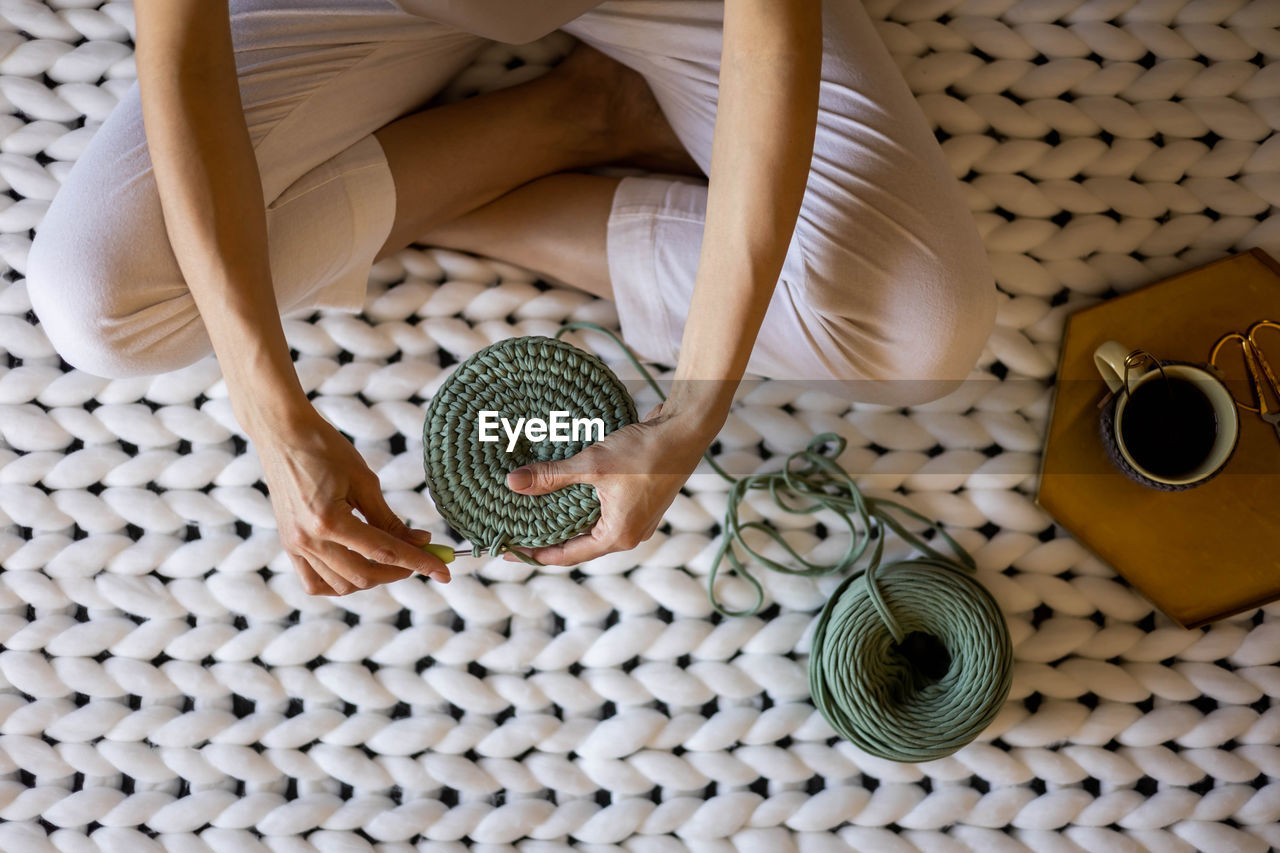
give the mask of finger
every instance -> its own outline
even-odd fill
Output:
[[[354,589],[368,589],[381,584],[394,582],[414,574],[414,571],[399,566],[377,563],[369,560],[359,553],[351,550],[335,542],[324,542],[321,547],[319,553],[321,559],[331,571],[337,574]]]
[[[359,555],[354,559],[338,554],[334,555],[340,565],[333,567],[350,566],[350,571],[343,571],[344,576],[351,577],[351,571],[361,572],[370,563],[396,567],[432,576],[441,581],[448,581],[450,574],[447,566],[436,556],[369,524],[365,524],[349,514],[339,514],[334,520],[330,538],[334,542]]]
[[[510,472],[507,476],[507,484],[510,489],[521,494],[534,495],[545,495],[575,483],[586,482],[592,476],[591,461],[586,450],[564,460],[547,462],[536,462],[525,465]]]
[[[588,533],[558,544],[534,549],[522,549],[527,554],[545,565],[573,566],[621,549],[597,538]]]
[[[367,581],[370,586],[398,581],[419,573],[401,566],[374,562],[360,554],[335,543],[330,543],[336,550],[330,553],[330,560],[336,562],[334,568],[342,573],[345,578]],[[427,575],[438,582],[447,583],[451,579],[446,569],[445,573],[433,572]]]
[[[311,595],[336,595],[336,593],[328,583],[322,578],[305,558],[295,554],[286,552],[293,564],[305,592]]]
[[[397,566],[376,563],[366,560],[360,563],[363,558],[356,554],[357,562],[361,565],[363,573],[376,584],[389,583],[415,575],[414,571]]]
[[[412,529],[401,520],[386,502],[377,475],[369,469],[353,478],[351,488],[350,503],[359,510],[369,524],[416,546],[427,544],[430,540],[430,532]]]
[[[360,589],[350,582],[321,559],[317,557],[309,561],[319,577],[333,590],[333,594],[337,596],[348,595]]]

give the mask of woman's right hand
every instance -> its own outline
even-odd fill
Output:
[[[341,595],[402,579],[416,572],[429,575],[438,582],[449,582],[449,570],[441,560],[420,548],[430,540],[429,532],[411,529],[386,505],[378,479],[353,444],[309,405],[307,413],[291,420],[291,426],[282,430],[263,431],[253,435],[278,526],[281,544],[290,557],[307,593],[315,595]],[[367,522],[357,517],[351,510],[358,509]]]

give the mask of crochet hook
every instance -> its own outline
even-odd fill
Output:
[[[424,550],[440,559],[444,564],[449,564],[457,557],[459,552],[449,546],[432,543],[421,546],[423,551]],[[489,548],[481,548],[479,554],[486,554]],[[471,555],[471,552],[463,550],[464,554]]]

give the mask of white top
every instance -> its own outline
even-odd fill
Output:
[[[599,4],[601,0],[464,0],[389,0],[396,6],[408,13],[431,19],[481,37],[512,44],[522,44],[545,36]]]

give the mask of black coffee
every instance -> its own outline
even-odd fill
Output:
[[[1146,381],[1131,392],[1124,409],[1120,431],[1125,447],[1134,461],[1141,467],[1159,476],[1174,479],[1187,475],[1207,458],[1215,442],[1217,431],[1217,416],[1211,401],[1193,382],[1184,379],[1158,377]]]

